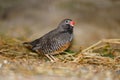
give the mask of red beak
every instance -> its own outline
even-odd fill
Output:
[[[75,24],[74,20],[73,22],[72,20],[70,23],[71,26],[74,26]]]

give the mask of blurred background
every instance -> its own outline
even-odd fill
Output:
[[[72,50],[77,51],[78,51],[80,47],[83,47],[84,48],[89,46],[102,39],[116,38],[120,38],[120,0],[0,0],[0,34],[3,34],[8,35],[12,37],[17,38],[23,41],[30,41],[40,37],[46,33],[57,27],[60,21],[66,18],[70,18],[74,20],[76,23],[75,27],[74,28],[74,41],[72,46],[71,47]]]

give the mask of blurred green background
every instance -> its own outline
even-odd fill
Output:
[[[55,28],[56,28],[60,21],[64,19],[65,18],[69,18],[73,19],[76,23],[75,27],[74,28],[74,40],[73,44],[71,48],[72,49],[76,51],[79,50],[80,47],[86,47],[102,39],[107,38],[120,38],[120,0],[0,0],[0,34],[5,34],[19,39],[24,41],[26,40],[30,41],[40,37],[41,36]]]

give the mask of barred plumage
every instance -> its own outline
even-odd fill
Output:
[[[71,42],[73,38],[73,28],[74,22],[70,19],[66,19],[62,21],[57,28],[51,31],[40,38],[26,44],[29,44],[31,47],[31,49],[34,51],[38,51],[36,52],[42,53],[46,55],[47,54],[52,55],[60,53],[67,49],[70,45]],[[51,57],[52,57],[50,60],[54,57],[50,56]],[[23,43],[25,44],[27,43]]]

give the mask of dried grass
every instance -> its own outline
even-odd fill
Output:
[[[92,80],[96,78],[99,80],[99,79],[104,80],[107,78],[109,78],[112,80],[119,80],[120,68],[120,39],[111,39],[99,41],[99,42],[77,53],[69,51],[64,52],[65,54],[56,55],[55,57],[57,57],[60,61],[55,63],[51,63],[47,58],[37,54],[34,52],[30,51],[23,46],[22,44],[23,42],[17,39],[12,38],[8,36],[0,35],[0,75],[1,73],[0,79],[4,79],[5,80],[10,79],[7,77],[3,78],[2,76],[8,76],[12,74],[12,77],[14,77],[14,80],[16,80],[16,75],[17,77],[17,80],[20,80],[18,77],[22,76],[21,80],[22,79],[26,80],[28,78],[24,77],[23,76],[23,75],[26,76],[31,77],[29,76],[34,76],[34,78],[31,78],[31,80],[38,79],[42,77],[42,79],[46,79],[47,80],[48,78],[52,79],[54,78],[58,80],[63,79],[70,80],[71,76],[73,79],[71,80]],[[114,74],[114,75],[112,74],[113,72]],[[49,77],[51,76],[52,78]]]

